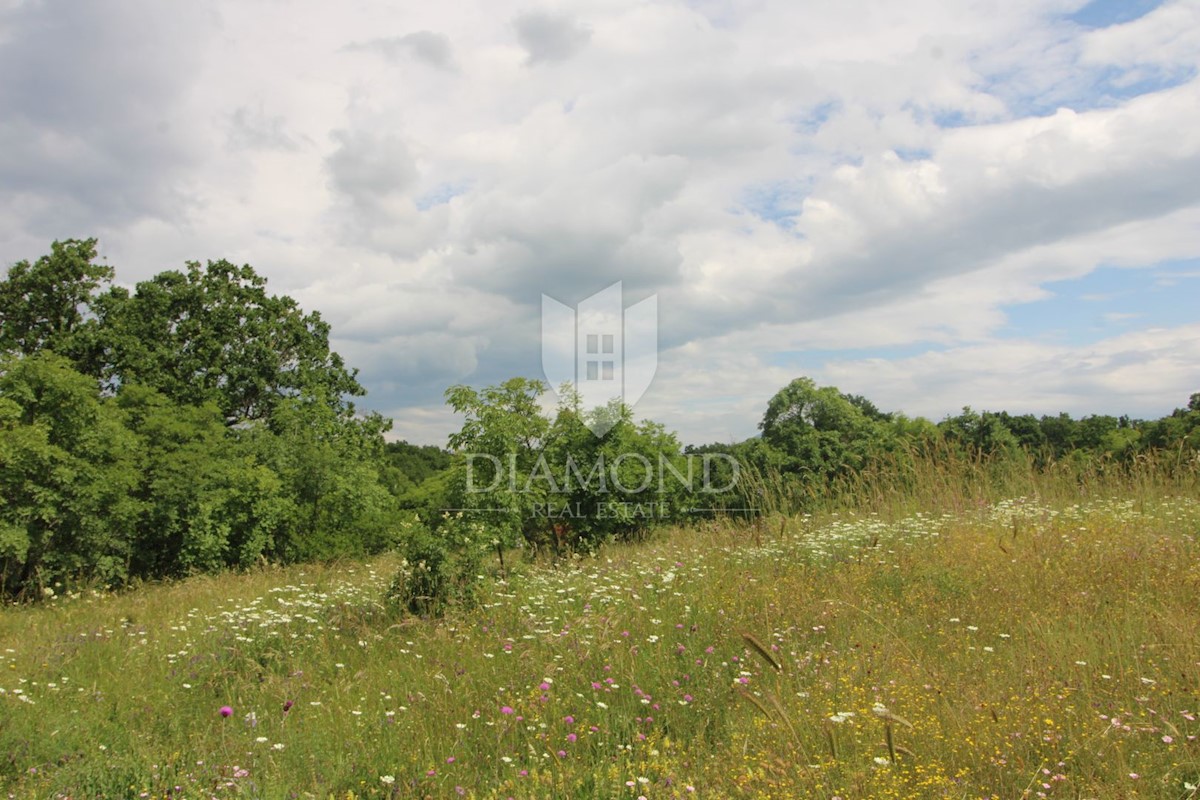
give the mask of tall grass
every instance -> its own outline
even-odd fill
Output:
[[[1059,461],[1020,450],[1006,450],[994,453],[967,452],[942,439],[920,447],[905,444],[892,451],[875,454],[861,470],[839,476],[827,482],[788,475],[772,467],[764,470],[751,465],[743,466],[738,489],[747,505],[769,516],[853,510],[895,514],[911,513],[916,510],[959,511],[1017,496],[1030,496],[1065,502],[1086,498],[1114,496],[1143,499],[1172,494],[1197,494],[1200,490],[1200,455],[1188,450],[1150,451],[1125,460],[1106,454],[1079,454]]]
[[[382,602],[398,558],[200,578],[121,594],[57,598],[41,607],[0,610],[0,787],[11,797],[519,797],[524,798],[833,797],[1195,797],[1200,780],[1200,698],[1195,677],[1200,652],[1200,505],[1193,463],[1161,456],[1129,464],[1055,465],[1046,470],[934,452],[912,460],[907,473],[867,472],[798,517],[786,513],[801,499],[760,480],[774,516],[760,525],[717,519],[550,568],[512,562],[506,580],[492,567],[482,606],[434,621],[402,614]]]

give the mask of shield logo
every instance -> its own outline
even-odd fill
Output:
[[[570,384],[578,395],[583,411],[608,408],[614,400],[631,407],[641,398],[653,379],[657,365],[658,326],[657,317],[657,296],[653,295],[628,308],[623,308],[622,283],[618,282],[585,299],[574,309],[546,295],[542,294],[542,360],[544,373],[551,387],[557,391],[564,384]],[[585,414],[585,422],[594,435],[601,438],[616,422],[609,414]]]

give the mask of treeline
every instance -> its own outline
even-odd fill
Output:
[[[515,378],[492,388],[450,387],[446,401],[465,420],[450,449],[383,441],[391,421],[355,410],[352,399],[365,393],[355,374],[329,346],[329,325],[287,297],[271,295],[253,268],[218,260],[161,273],[129,290],[113,284],[113,269],[97,261],[96,240],[56,241],[47,256],[13,265],[0,285],[0,597],[29,598],[92,582],[108,586],[251,565],[365,555],[398,546],[408,561],[392,594],[414,611],[435,611],[445,602],[471,600],[484,558],[517,547],[559,554],[594,549],[607,540],[636,538],[653,527],[720,515],[807,511],[835,498],[857,503],[867,491],[895,496],[930,484],[929,465],[947,465],[933,479],[947,483],[1041,473],[1094,474],[1170,454],[1194,472],[1200,447],[1200,392],[1163,419],[1018,415],[967,410],[938,422],[882,411],[866,398],[797,378],[769,400],[758,435],[743,442],[684,448],[660,423],[637,421],[622,403],[586,410],[568,390],[556,411],[543,411],[544,382]]]
[[[271,561],[287,562],[375,552],[395,544],[407,523],[396,497],[446,465],[447,455],[382,440],[391,423],[376,414],[357,414],[350,399],[365,393],[355,374],[329,346],[329,326],[315,313],[304,313],[291,298],[271,295],[254,269],[221,260],[160,273],[129,291],[113,284],[113,269],[97,260],[96,240],[57,241],[48,256],[12,265],[0,287],[0,591],[8,598],[46,594],[88,582],[111,586]]]
[[[1028,475],[1056,471],[1083,476],[1127,468],[1141,459],[1164,453],[1174,454],[1174,462],[1194,470],[1200,445],[1200,393],[1192,394],[1187,405],[1160,419],[1150,421],[1096,414],[1076,419],[1067,414],[1036,416],[966,409],[937,423],[883,411],[863,396],[841,393],[834,387],[820,387],[809,378],[798,378],[772,397],[759,425],[761,435],[737,444],[715,444],[686,448],[691,453],[722,452],[734,455],[747,471],[737,495],[749,505],[766,505],[789,511],[802,511],[826,498],[858,490],[870,481],[901,491],[912,488],[919,469],[937,463],[975,466],[966,472],[997,480],[1006,475]]]

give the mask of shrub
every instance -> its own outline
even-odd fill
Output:
[[[468,608],[478,605],[482,589],[483,561],[494,545],[481,523],[465,519],[460,514],[444,515],[438,528],[432,531],[418,522],[406,528],[401,546],[404,562],[391,583],[388,593],[388,602],[412,613],[428,616],[440,616],[451,605]]]

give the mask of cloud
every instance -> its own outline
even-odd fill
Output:
[[[545,11],[527,11],[518,15],[513,22],[518,41],[528,54],[528,64],[533,65],[540,63],[564,61],[572,57],[588,43],[592,36],[591,29],[578,23],[569,15]]]
[[[318,0],[242,3],[214,0],[167,13],[148,2],[105,0],[87,6],[50,1],[4,5],[0,57],[0,256],[8,263],[45,252],[51,237],[101,234],[103,251],[127,283],[198,257],[247,262],[331,323],[336,344],[372,390],[364,406],[412,416],[434,438],[451,417],[434,414],[446,384],[539,375],[540,295],[571,304],[620,279],[629,303],[659,295],[661,362],[641,408],[696,442],[750,435],[773,391],[804,373],[891,406],[936,415],[985,400],[1109,410],[1114,394],[1097,376],[1131,376],[1123,357],[1102,357],[1092,374],[1077,366],[1083,355],[1021,330],[1012,308],[1048,297],[1048,282],[1082,277],[1101,266],[1140,269],[1181,285],[1200,257],[1200,44],[1192,33],[1195,3],[1169,2],[1130,22],[1087,29],[1073,19],[1079,0],[893,4],[871,0],[822,5],[618,0],[576,8],[502,0],[487,6],[361,4],[337,12]],[[1144,316],[1074,333],[1071,341],[1154,330],[1153,308],[1094,307],[1089,317],[1135,309]],[[1123,346],[1169,368],[1153,337],[1122,339]],[[1020,371],[1046,376],[1067,364],[1053,391],[1019,381]]]
[[[269,115],[260,103],[257,107],[239,106],[228,118],[228,140],[230,145],[236,148],[243,148],[269,150],[295,150],[298,143],[286,132],[286,119],[281,115]]]
[[[894,360],[872,359],[837,361],[826,364],[821,376],[845,391],[870,390],[868,395],[881,406],[937,419],[959,406],[1019,413],[1054,414],[1064,410],[1079,415],[1092,413],[1127,414],[1137,417],[1155,417],[1165,413],[1164,408],[1182,406],[1195,386],[1195,364],[1200,357],[1200,325],[1192,324],[1169,329],[1155,328],[1125,333],[1087,346],[1070,347],[1023,341],[993,342]]]
[[[425,30],[394,37],[378,38],[347,45],[345,49],[351,51],[375,52],[392,61],[398,61],[405,56],[410,56],[432,67],[450,72],[456,72],[457,68],[450,39],[446,34]]]
[[[339,147],[327,160],[333,188],[356,204],[363,206],[371,206],[393,196],[406,195],[416,183],[416,168],[407,146],[400,137],[393,135],[379,135],[364,131],[354,132],[336,131],[333,135]]]
[[[1163,4],[1146,15],[1125,24],[1103,28],[1087,33],[1082,40],[1082,60],[1086,63],[1096,63],[1126,67],[1138,65],[1156,65],[1172,70],[1196,67],[1200,50],[1200,6],[1188,0],[1175,0]]]
[[[201,144],[186,120],[186,94],[197,78],[206,45],[216,31],[216,19],[209,4],[201,2],[170,9],[157,3],[132,0],[105,0],[83,4],[50,0],[36,3],[21,3],[0,11],[0,27],[5,33],[0,49],[0,175],[0,183],[7,188],[0,204],[0,226],[10,231],[26,228],[44,235],[75,235],[102,225],[121,225],[149,216],[179,220],[192,203],[187,186],[188,170],[197,164]]]

